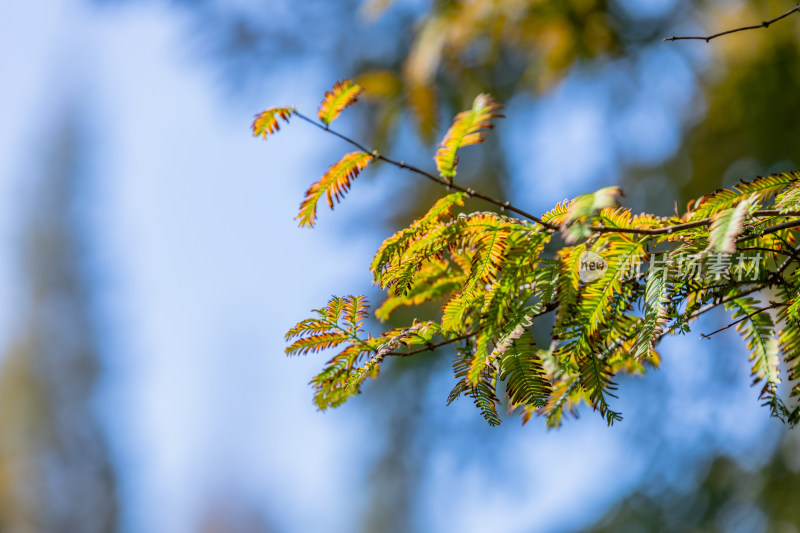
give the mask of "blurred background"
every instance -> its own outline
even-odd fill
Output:
[[[709,316],[689,335],[664,340],[661,368],[642,377],[622,378],[616,406],[626,419],[611,429],[589,408],[554,432],[536,418],[524,426],[512,415],[498,428],[489,428],[468,400],[444,406],[453,380],[447,351],[395,362],[355,400],[331,412],[316,412],[307,383],[324,362],[324,355],[289,360],[283,354],[283,332],[332,295],[365,293],[380,303],[366,266],[382,240],[425,210],[443,191],[406,173],[381,166],[362,175],[334,215],[324,210],[316,230],[300,230],[293,219],[304,190],[349,147],[298,120],[265,142],[249,136],[253,114],[274,105],[295,105],[310,115],[334,81],[352,76],[373,95],[337,121],[337,128],[401,159],[431,168],[435,144],[454,114],[486,90],[506,104],[506,116],[485,146],[464,151],[457,179],[536,213],[579,194],[618,183],[632,209],[668,214],[692,198],[743,178],[800,167],[800,14],[768,28],[705,41],[661,42],[671,34],[705,34],[774,17],[794,6],[790,1],[542,0],[36,0],[0,5],[0,532],[162,532],[655,531],[800,532],[800,439],[770,417],[750,385],[747,353],[732,329],[707,342],[698,336],[726,322],[723,314]],[[398,324],[436,309],[428,308],[398,314]]]

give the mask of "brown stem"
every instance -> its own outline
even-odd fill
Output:
[[[711,40],[726,35],[738,32],[752,30],[762,28],[767,28],[772,24],[791,15],[796,12],[800,12],[800,4],[796,4],[795,7],[784,13],[772,19],[763,22],[759,24],[741,27],[724,31],[707,36],[673,36],[662,40],[666,41],[687,40],[703,40],[708,43]]]
[[[413,165],[408,164],[403,161],[398,161],[374,151],[368,150],[365,146],[350,138],[325,126],[295,110],[295,115],[309,123],[338,137],[354,146],[364,153],[371,155],[376,158],[399,168],[408,170],[422,176],[443,186],[447,189],[453,189],[464,193],[471,197],[479,198],[492,204],[498,207],[502,210],[507,210],[516,213],[545,227],[552,230],[559,230],[557,226],[545,222],[534,215],[512,205],[508,202],[502,202],[483,194],[443,179]]]
[[[385,355],[390,356],[404,357],[411,356],[416,354],[434,350],[440,347],[448,345],[471,337],[477,335],[478,332],[469,332],[462,335],[436,343],[429,344],[423,347],[406,352],[391,352]]]
[[[770,305],[764,307],[756,310],[742,317],[723,327],[708,334],[701,334],[701,337],[707,339],[714,335],[730,328],[756,315],[774,308],[781,307],[789,304],[786,302],[771,302]]]

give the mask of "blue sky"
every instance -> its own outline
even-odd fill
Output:
[[[263,100],[223,105],[209,74],[193,66],[178,13],[153,7],[94,10],[73,2],[7,4],[1,17],[3,49],[18,52],[2,56],[3,83],[2,184],[4,203],[4,264],[13,264],[14,194],[36,155],[30,152],[49,116],[63,106],[77,106],[88,115],[95,145],[93,181],[95,189],[83,203],[91,228],[101,289],[99,307],[109,368],[98,402],[123,471],[124,510],[130,531],[191,531],[207,501],[234,492],[304,530],[325,516],[347,529],[348,502],[328,497],[353,479],[335,457],[363,431],[349,412],[320,416],[312,406],[306,383],[320,363],[311,359],[291,361],[282,356],[282,332],[323,299],[327,288],[357,283],[349,263],[326,262],[321,269],[318,258],[343,253],[367,262],[368,250],[357,243],[335,241],[329,231],[299,232],[292,219],[306,180],[286,178],[299,172],[295,161],[314,163],[312,140],[288,131],[281,144],[259,143],[247,133],[254,111],[280,98],[311,106],[319,98],[312,88],[265,92]],[[13,300],[13,277],[4,269],[3,295]],[[305,278],[314,278],[317,291],[295,291]],[[301,76],[312,81],[315,70],[310,64]],[[312,165],[300,170],[310,177],[319,170]],[[317,502],[309,513],[308,498]],[[7,328],[14,317],[5,316]]]
[[[66,107],[78,108],[87,118],[93,142],[91,189],[82,202],[92,241],[92,263],[99,291],[96,303],[106,367],[97,401],[120,473],[125,531],[193,532],[210,501],[229,498],[263,512],[279,531],[353,531],[366,498],[369,457],[376,452],[368,419],[357,404],[320,415],[313,406],[307,382],[322,365],[321,357],[288,360],[283,354],[283,332],[331,295],[369,291],[368,260],[388,231],[362,221],[384,199],[379,182],[389,171],[359,181],[335,215],[323,211],[318,230],[303,231],[293,221],[303,191],[346,147],[298,123],[266,142],[251,138],[248,129],[255,111],[285,102],[312,111],[330,82],[342,76],[313,56],[265,76],[262,87],[232,100],[187,42],[190,25],[184,12],[153,4],[100,9],[65,0],[6,3],[0,6],[0,116],[0,297],[0,340],[9,341],[14,325],[13,303],[17,301],[16,240],[20,194],[36,160],[35,146],[50,118]],[[584,524],[652,469],[653,458],[663,453],[694,460],[693,447],[720,448],[743,458],[756,442],[754,435],[775,427],[747,385],[746,358],[738,347],[727,352],[738,356],[735,374],[742,385],[724,403],[710,397],[695,404],[714,368],[697,363],[689,376],[681,363],[710,356],[694,337],[669,341],[664,366],[655,379],[670,386],[660,433],[669,437],[666,451],[635,444],[631,436],[651,422],[626,418],[627,427],[609,429],[590,412],[558,432],[546,433],[537,419],[521,430],[512,418],[498,431],[477,434],[503,446],[497,457],[467,458],[463,449],[435,449],[420,493],[421,509],[430,530],[555,531]],[[519,102],[519,117],[504,127],[534,129],[518,149],[542,152],[531,164],[518,163],[513,190],[539,210],[615,177],[609,150],[625,151],[603,135],[611,104],[597,95],[605,83],[585,74],[577,75],[543,103]],[[679,124],[672,113],[692,98],[682,92],[691,74],[678,56],[667,53],[652,57],[687,79],[670,92],[646,69],[640,79],[646,97],[614,135],[631,137],[635,152],[648,161],[669,156],[677,145]],[[430,408],[453,419],[445,429],[461,436],[460,421],[472,428],[477,414],[466,402],[444,409],[449,382],[441,384]],[[643,380],[625,380],[621,408],[632,407]],[[690,463],[664,469],[664,476],[693,473]],[[498,473],[517,475],[514,484],[498,479]],[[343,239],[342,227],[363,229]],[[711,436],[709,419],[718,425]]]

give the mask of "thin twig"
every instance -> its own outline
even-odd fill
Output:
[[[778,254],[786,256],[791,256],[792,254],[788,252],[782,250],[764,247],[752,246],[754,247],[746,247],[738,248],[737,251],[763,251],[768,252],[774,254]]]
[[[469,332],[453,338],[442,341],[438,343],[430,344],[420,348],[406,352],[390,352],[385,355],[388,356],[392,356],[405,357],[428,351],[466,339],[476,335],[481,331],[477,331]],[[544,306],[541,311],[530,316],[531,319],[537,318],[553,311],[557,309],[558,305],[556,302],[551,302]]]
[[[680,322],[687,324],[717,307],[735,299],[740,298],[761,290],[765,287],[761,286],[767,282],[752,282],[755,283],[760,284],[741,293],[725,298],[718,299],[713,302],[702,307]],[[672,334],[678,327],[679,324],[674,323],[671,327],[663,331],[656,337],[655,344],[659,343],[664,336],[668,334]]]
[[[416,354],[434,350],[440,347],[444,346],[469,338],[478,334],[478,332],[469,332],[459,336],[436,343],[429,344],[423,347],[406,352],[390,352],[385,355],[388,356],[404,357],[411,356]]]
[[[786,302],[771,302],[770,305],[756,310],[736,320],[731,323],[708,334],[700,334],[701,338],[710,339],[710,337],[714,335],[730,328],[756,315],[774,308],[781,307],[789,304]]]
[[[712,303],[705,305],[688,317],[687,322],[695,319],[721,305],[723,305],[733,300],[746,296],[764,289],[764,286],[757,286],[740,293],[725,298],[721,298]],[[753,282],[764,284],[767,282]]]
[[[666,41],[687,40],[702,40],[708,43],[711,40],[726,35],[738,32],[752,30],[762,28],[767,28],[772,24],[787,17],[796,12],[800,12],[800,4],[796,4],[795,7],[784,13],[772,19],[763,22],[757,25],[746,26],[724,31],[708,36],[673,36],[662,40]]]
[[[722,284],[715,285],[703,286],[697,288],[687,292],[695,293],[699,293],[705,291],[712,291],[718,289],[729,289],[740,286],[745,285],[750,285],[759,283],[764,284],[769,284],[769,280],[760,281],[746,280],[739,280],[729,279],[728,281]]]
[[[800,264],[800,254],[798,254],[798,249],[795,249],[787,240],[780,236],[776,237],[785,245],[785,249],[775,249],[755,246],[738,248],[739,251],[746,251],[750,250],[755,251],[764,251],[782,255],[788,257],[781,265],[777,273],[780,274],[787,265],[787,261],[791,262],[792,258]]]
[[[479,198],[498,207],[502,210],[507,210],[518,214],[552,231],[561,231],[561,226],[543,221],[538,217],[506,202],[502,202],[472,189],[456,184],[432,174],[418,167],[381,154],[375,150],[369,150],[366,146],[343,134],[305,115],[294,109],[294,114],[303,120],[316,127],[341,139],[355,147],[361,152],[401,169],[405,169],[424,177],[444,187],[448,190],[453,189],[465,193],[469,197]],[[589,231],[596,234],[617,233],[656,236],[673,234],[679,232],[704,226],[709,226],[713,221],[714,217],[708,217],[700,220],[656,228],[625,228],[609,226],[589,226]],[[800,216],[800,213],[782,213],[777,210],[760,210],[754,212],[752,216],[757,217],[782,216]],[[766,229],[763,234],[772,233],[783,229],[800,226],[800,220],[796,220],[777,225]],[[738,242],[742,242],[760,235],[739,237]]]
[[[492,204],[498,207],[502,210],[507,210],[516,213],[545,227],[554,231],[560,229],[556,226],[545,222],[534,215],[512,205],[508,202],[502,202],[483,194],[443,179],[413,165],[405,163],[404,161],[398,161],[372,150],[367,149],[365,146],[350,138],[325,126],[295,110],[295,115],[309,123],[342,139],[359,149],[360,151],[399,168],[408,170],[435,182],[443,186],[447,189],[454,189],[464,193],[471,197],[479,198]]]

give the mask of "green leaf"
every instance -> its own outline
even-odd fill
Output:
[[[800,397],[800,366],[800,323],[796,320],[787,317],[783,327],[779,334],[779,344],[787,370],[788,379],[795,382],[791,390],[791,397]]]
[[[462,206],[467,194],[461,193],[454,193],[438,200],[424,216],[417,220],[409,227],[402,230],[385,240],[374,256],[370,268],[373,273],[375,282],[384,288],[390,285],[397,276],[398,270],[403,268],[408,259],[425,251],[426,247],[438,250],[442,235],[456,233],[459,228],[451,228],[452,215],[451,211],[455,206]],[[424,261],[427,257],[418,258],[414,268]]]
[[[474,388],[479,384],[485,371],[490,367],[492,363],[488,349],[489,343],[489,339],[485,332],[482,332],[476,336],[475,345],[475,349],[467,374],[467,382]]]
[[[669,287],[667,281],[667,268],[652,268],[648,273],[645,291],[644,304],[644,316],[635,345],[634,358],[639,359],[648,357],[661,333],[661,327],[667,320],[666,312],[669,299]]]
[[[753,383],[765,382],[761,397],[776,395],[778,386],[781,382],[779,375],[779,345],[774,330],[774,324],[771,316],[768,311],[758,311],[763,309],[753,297],[740,297],[732,300],[726,304],[726,308],[734,310],[732,319],[744,319],[736,325],[736,329],[744,338],[751,353],[750,359],[753,363],[752,371]]]
[[[775,206],[781,213],[788,213],[800,211],[800,171],[792,174],[799,181],[795,181],[788,186],[783,192],[777,196]]]
[[[591,354],[582,360],[579,367],[581,386],[588,394],[592,404],[606,420],[607,424],[610,426],[617,422],[622,420],[621,414],[612,410],[606,400],[606,395],[617,398],[611,391],[617,390],[617,386],[611,379],[611,372],[607,365],[601,361],[595,354]]]
[[[517,338],[513,339],[510,346],[504,353],[501,360],[501,372],[500,379],[506,381],[506,391],[512,403],[516,405],[526,405],[537,409],[545,407],[552,391],[550,384],[546,378],[541,360],[535,347],[533,339],[528,333],[523,331]]]
[[[475,379],[475,385],[470,384],[469,373],[476,356],[468,346],[458,349],[458,355],[454,362],[454,372],[457,382],[448,396],[448,406],[462,395],[471,397],[483,416],[491,426],[500,425],[500,419],[497,413],[496,406],[498,401],[495,391],[496,371],[492,365],[483,369]]]
[[[500,226],[492,227],[494,217],[487,215],[479,217],[471,216],[465,230],[465,234],[471,229],[479,229],[465,236],[474,245],[475,251],[469,275],[462,292],[466,295],[471,295],[478,291],[482,291],[484,287],[494,281],[504,260],[509,247],[507,241],[511,231]],[[487,227],[480,227],[485,223]]]
[[[415,278],[415,283],[405,295],[390,295],[375,313],[376,317],[384,321],[390,317],[393,311],[402,306],[412,306],[419,305],[425,302],[444,298],[462,289],[466,277],[458,268],[453,268],[450,261],[433,259],[421,265]]]
[[[492,378],[486,374],[482,374],[480,381],[477,386],[470,389],[466,394],[472,397],[475,404],[480,410],[482,415],[491,426],[496,426],[500,425],[501,421],[498,415],[496,407],[498,400],[492,382]]]
[[[312,379],[311,384],[315,391],[314,400],[317,406],[322,410],[339,405],[358,392],[360,384],[368,377],[377,377],[379,363],[382,361],[382,354],[378,353],[362,368],[358,368],[359,361],[376,351],[381,339],[360,338],[361,327],[367,315],[368,304],[365,296],[351,296],[339,297],[333,296],[324,308],[313,311],[318,316],[301,321],[286,333],[286,341],[295,340],[286,350],[287,355],[304,354],[320,351],[345,345],[343,349],[330,360],[322,371]]]

